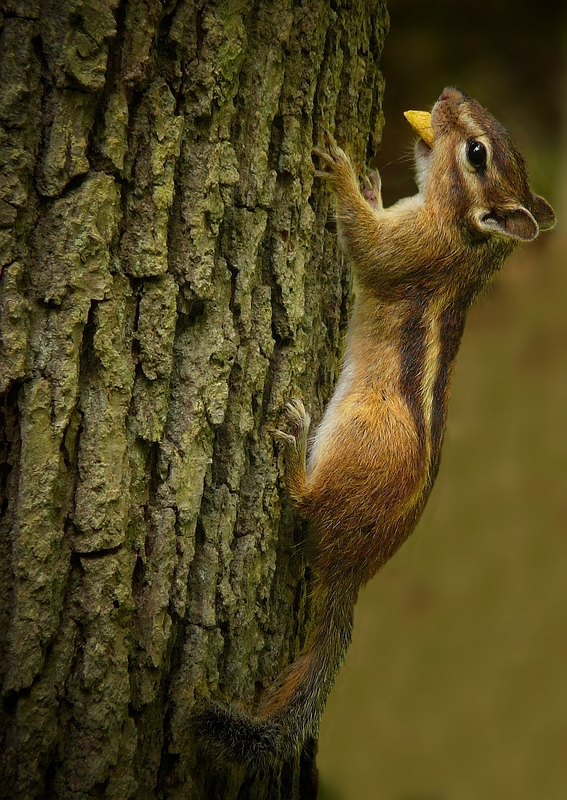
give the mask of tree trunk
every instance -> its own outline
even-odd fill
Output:
[[[0,4],[0,150],[2,167],[0,211],[0,646],[2,650],[2,782],[11,798],[312,798],[314,742],[293,762],[258,776],[215,764],[201,749],[190,719],[194,702],[205,696],[251,704],[301,648],[309,618],[309,568],[298,546],[305,532],[282,490],[282,462],[269,434],[288,398],[301,395],[317,421],[337,376],[342,334],[348,318],[349,275],[337,251],[328,191],[314,182],[310,150],[327,127],[361,164],[376,150],[381,130],[379,56],[388,22],[383,0],[233,0],[4,0]]]

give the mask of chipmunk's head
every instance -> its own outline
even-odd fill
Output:
[[[550,205],[530,188],[524,159],[514,145],[506,129],[477,102],[458,89],[448,88],[443,91],[432,110],[429,127],[416,125],[408,118],[420,136],[416,149],[417,181],[426,203],[431,202],[441,215],[467,227],[471,232],[489,237],[494,236],[521,241],[534,240],[540,231],[551,228],[555,223],[555,214]]]

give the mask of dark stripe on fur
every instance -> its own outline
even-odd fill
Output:
[[[426,437],[425,421],[422,392],[422,385],[426,354],[426,342],[427,330],[424,324],[424,317],[427,307],[427,301],[422,297],[417,297],[410,305],[408,311],[400,345],[401,359],[401,373],[400,388],[403,396],[407,403],[415,422],[419,440],[424,452]]]
[[[466,310],[453,302],[446,308],[441,316],[440,325],[440,349],[437,375],[433,391],[431,430],[431,464],[430,468],[432,479],[436,475],[439,465],[441,448],[446,419],[449,391],[449,384],[455,359],[460,345],[465,323]]]

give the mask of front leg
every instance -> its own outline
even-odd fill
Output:
[[[329,134],[325,133],[325,141],[326,149],[314,148],[313,153],[321,162],[321,169],[316,171],[316,175],[329,181],[337,199],[337,219],[340,241],[344,250],[352,259],[360,278],[371,278],[371,272],[378,266],[377,259],[381,251],[381,216],[383,211],[379,173],[373,173],[366,180],[365,190],[361,192],[355,171],[349,158]]]

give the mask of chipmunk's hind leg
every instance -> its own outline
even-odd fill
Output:
[[[290,496],[299,507],[307,500],[309,495],[306,466],[308,435],[311,419],[301,400],[293,399],[285,406],[285,413],[290,429],[290,433],[275,429],[272,433],[277,441],[283,442],[284,446],[285,472],[285,483]]]

